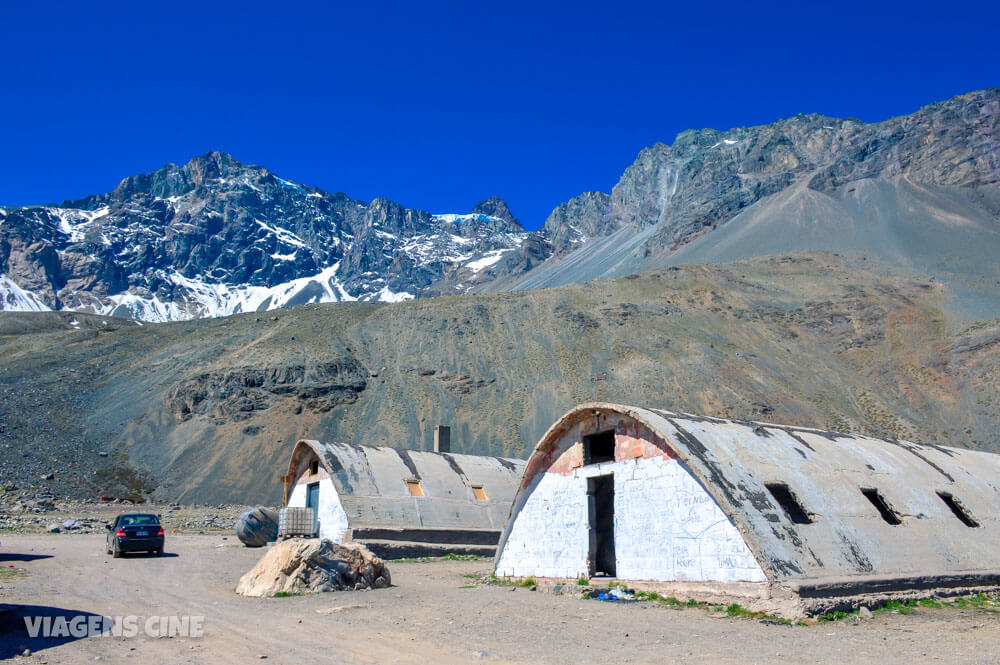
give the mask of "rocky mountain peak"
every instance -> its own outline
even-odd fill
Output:
[[[200,185],[210,180],[228,177],[254,167],[249,167],[237,161],[230,154],[216,151],[211,151],[203,155],[192,158],[182,169],[189,181],[196,185]]]
[[[497,218],[516,226],[519,230],[523,230],[521,223],[511,212],[506,201],[498,196],[493,196],[480,202],[472,209],[471,214],[479,214]]]
[[[396,301],[415,297],[447,274],[463,274],[460,284],[485,277],[499,256],[518,247],[525,233],[518,223],[485,215],[433,215],[381,197],[367,203],[281,178],[262,167],[243,164],[224,152],[207,152],[182,165],[168,164],[154,172],[127,177],[113,191],[54,207],[16,208],[0,228],[0,272],[25,295],[7,299],[22,304],[34,297],[51,309],[74,309],[157,321],[216,316],[306,303],[354,300]],[[503,201],[497,198],[490,209],[513,218]]]

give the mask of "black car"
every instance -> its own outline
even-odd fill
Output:
[[[136,513],[118,515],[113,523],[106,525],[108,531],[106,545],[106,552],[116,558],[127,552],[144,551],[159,555],[163,553],[164,543],[164,531],[157,515]]]

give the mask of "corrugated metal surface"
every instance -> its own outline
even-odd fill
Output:
[[[303,440],[297,444],[289,469],[291,478],[297,477],[301,461],[310,452],[315,452],[332,480],[352,528],[380,526],[464,529],[502,529],[518,486],[525,461],[504,458],[400,449]],[[407,486],[407,480],[418,480],[424,493],[423,497],[414,497]],[[477,500],[472,486],[482,486],[489,498],[485,501]]]
[[[770,580],[794,587],[827,584],[848,586],[859,580],[911,579],[912,583],[958,574],[992,578],[1000,567],[1000,456],[983,452],[762,423],[740,422],[606,403],[591,403],[574,408],[549,429],[532,454],[510,520],[516,519],[538,474],[547,472],[560,455],[577,442],[580,424],[598,413],[626,415],[661,439],[704,486],[737,527]],[[813,518],[812,524],[793,523],[765,486],[771,483],[785,483]],[[877,489],[903,520],[896,527],[886,522],[861,489]],[[972,529],[953,513],[938,492],[956,496],[981,526]],[[500,553],[510,531],[510,523],[501,540]]]

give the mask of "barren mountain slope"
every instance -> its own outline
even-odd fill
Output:
[[[952,303],[955,313],[972,320],[1000,314],[1000,145],[1000,89],[989,89],[932,104],[908,115],[873,123],[803,114],[760,126],[719,131],[710,129],[681,132],[671,146],[660,143],[643,150],[609,194],[587,192],[554,209],[541,232],[552,255],[545,261],[529,261],[524,250],[507,254],[496,266],[497,280],[475,286],[474,291],[546,288],[590,279],[615,277],[672,264],[717,263],[770,254],[809,251],[862,251],[881,264],[920,271],[952,286],[963,295]]]
[[[718,267],[673,267],[628,278],[579,284],[553,290],[429,299],[391,305],[351,303],[301,306],[263,314],[143,326],[69,313],[0,313],[0,445],[4,446],[0,474],[21,486],[40,485],[75,494],[148,489],[165,498],[216,502],[277,500],[279,474],[296,437],[427,449],[435,424],[451,424],[455,451],[523,456],[555,418],[578,401],[603,400],[656,406],[710,415],[797,424],[997,450],[1000,321],[961,330],[950,328],[947,288],[910,276],[853,269],[836,257],[814,254],[757,259]]]

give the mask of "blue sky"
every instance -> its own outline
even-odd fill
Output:
[[[285,178],[368,200],[378,195],[433,212],[464,212],[489,195],[503,196],[528,228],[538,227],[554,206],[585,190],[609,191],[642,148],[689,128],[755,125],[806,111],[878,121],[957,94],[1000,84],[997,3],[701,3],[631,2],[305,3],[3,3],[0,48],[0,205],[48,203],[111,190],[122,178],[215,149],[230,152],[241,161],[263,165]]]

